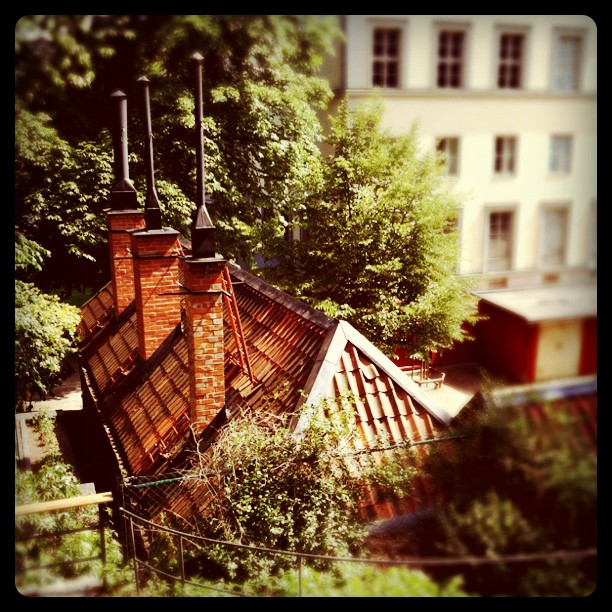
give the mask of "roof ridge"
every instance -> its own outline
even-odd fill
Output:
[[[243,268],[236,264],[228,261],[227,264],[231,274],[260,293],[281,304],[291,311],[314,323],[325,330],[329,330],[334,329],[337,324],[338,320],[327,315],[315,308],[279,289],[266,280],[249,272]]]

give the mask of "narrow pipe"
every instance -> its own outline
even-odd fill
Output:
[[[193,258],[203,258],[216,257],[216,245],[215,230],[205,205],[203,134],[203,109],[202,80],[203,58],[201,54],[197,52],[192,55],[195,68],[195,81],[196,85],[195,100],[196,150],[196,179],[197,183],[196,206],[191,225],[192,252]]]
[[[156,191],[154,173],[153,137],[151,121],[149,85],[149,80],[143,76],[138,79],[143,91],[143,117],[145,128],[145,158],[146,180],[147,188],[145,202],[145,219],[147,230],[157,229],[161,229],[161,211],[158,196]]]
[[[197,52],[191,56],[195,66],[195,82],[196,80],[195,103],[196,145],[196,171],[197,190],[196,203],[197,209],[205,205],[204,159],[203,146],[203,88],[202,84],[203,60],[203,56]]]
[[[123,91],[116,90],[111,94],[111,98],[117,102],[116,124],[113,133],[114,157],[114,166],[115,182],[111,190],[111,210],[136,209],[138,206],[136,190],[130,180],[129,175],[128,148],[127,121],[127,97]]]

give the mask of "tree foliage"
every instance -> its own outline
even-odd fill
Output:
[[[59,380],[66,360],[75,350],[76,329],[80,319],[80,313],[76,307],[61,302],[57,295],[43,294],[34,284],[15,278],[15,408],[21,407],[36,394],[43,397],[48,393]],[[29,268],[40,268],[46,251],[17,232],[15,253],[16,271],[26,275]]]
[[[593,449],[581,443],[579,431],[585,426],[580,415],[572,414],[568,407],[543,404],[542,411],[547,416],[538,423],[528,417],[526,408],[488,409],[459,426],[460,440],[439,445],[426,457],[422,469],[443,493],[448,503],[431,518],[422,530],[421,553],[484,557],[495,559],[514,554],[550,553],[549,559],[519,563],[495,563],[462,568],[467,589],[486,595],[543,596],[587,596],[596,586],[596,558],[591,555],[553,559],[555,551],[581,552],[597,547],[597,462]],[[443,568],[433,574],[438,578],[445,576]]]
[[[285,427],[272,426],[269,419],[255,415],[231,420],[221,431],[213,445],[195,455],[193,467],[188,476],[197,479],[209,502],[206,510],[191,528],[194,532],[207,537],[239,544],[319,555],[349,555],[361,550],[366,534],[359,507],[373,481],[382,494],[400,489],[408,493],[414,472],[408,467],[401,473],[402,483],[396,465],[366,453],[354,454],[356,433],[351,408],[341,408],[334,403],[329,412],[304,413],[309,423],[298,436]],[[217,576],[238,581],[275,573],[282,568],[293,567],[294,559],[211,545],[198,552],[193,561],[208,578]],[[326,563],[307,559],[306,563],[323,569]]]
[[[457,216],[458,198],[443,182],[438,158],[433,154],[420,154],[418,146],[418,129],[416,124],[408,134],[395,138],[381,127],[383,103],[364,104],[351,111],[345,100],[333,119],[328,143],[333,149],[325,164],[321,190],[310,199],[298,222],[305,239],[287,245],[278,266],[267,273],[290,292],[335,316],[346,319],[390,354],[399,346],[426,359],[430,352],[450,347],[453,342],[464,340],[463,323],[474,320],[476,303],[464,280],[455,275],[458,249]]]
[[[196,50],[204,55],[204,120],[206,189],[214,202],[208,207],[218,230],[218,250],[226,257],[252,262],[254,252],[265,250],[269,237],[283,233],[286,219],[302,207],[320,177],[320,157],[317,146],[321,128],[316,113],[325,106],[331,94],[328,83],[316,75],[323,56],[339,32],[332,20],[314,16],[166,15],[48,16],[24,16],[16,25],[16,222],[20,229],[52,253],[44,275],[49,284],[78,286],[86,278],[104,279],[105,261],[98,247],[106,240],[102,210],[108,203],[108,191],[112,184],[110,135],[116,116],[110,96],[118,87],[128,95],[131,178],[142,196],[146,179],[142,160],[145,148],[141,108],[142,93],[136,81],[143,74],[151,80],[151,104],[155,142],[155,170],[163,222],[181,231],[188,229],[196,192],[194,105],[194,75],[190,57]],[[74,278],[56,277],[57,272],[71,268]]]

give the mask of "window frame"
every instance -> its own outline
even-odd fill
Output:
[[[586,31],[583,29],[558,27],[553,29],[551,48],[550,73],[550,87],[552,91],[559,92],[579,92],[582,88],[582,81],[584,73],[585,52],[586,40]],[[557,60],[557,48],[562,39],[567,37],[576,38],[580,43],[578,51],[579,57],[574,59],[575,68],[573,74],[573,85],[569,87],[557,86],[558,78],[560,78],[558,71],[560,64]]]
[[[496,29],[494,61],[494,86],[497,91],[518,91],[526,89],[527,83],[529,49],[530,47],[530,28],[526,26],[521,26],[499,25]],[[500,79],[502,42],[504,36],[521,36],[523,41],[522,48],[522,56],[520,60],[520,74],[518,86],[501,86],[499,82]]]
[[[511,177],[516,176],[518,165],[518,136],[509,134],[499,134],[494,136],[493,149],[493,174],[497,177]],[[502,141],[501,153],[498,153],[498,142]],[[506,169],[508,162],[508,156],[511,163],[511,169]],[[501,168],[498,170],[498,159],[500,160]],[[509,153],[506,144],[511,144]]]
[[[370,87],[375,88],[394,90],[401,89],[403,85],[404,54],[403,51],[406,37],[404,24],[396,22],[374,22],[370,24],[370,46],[369,79]],[[395,85],[381,84],[374,84],[375,72],[374,67],[376,61],[382,61],[386,66],[391,60],[385,56],[380,60],[376,60],[377,56],[375,53],[375,39],[377,31],[395,31],[398,33],[397,54],[397,75],[396,73],[397,82]],[[387,70],[384,74],[387,75]]]
[[[558,269],[563,267],[567,264],[568,248],[571,227],[570,225],[571,203],[567,201],[541,202],[539,213],[540,226],[538,235],[539,247],[538,258],[540,266],[544,269]],[[562,233],[556,240],[557,244],[556,248],[551,250],[547,248],[552,239],[551,235],[549,234],[551,227],[547,216],[551,213],[559,213],[563,213],[563,222]],[[557,256],[553,251],[559,251],[560,255]]]
[[[470,36],[470,29],[468,24],[440,22],[434,24],[434,30],[432,56],[433,60],[433,72],[432,81],[434,89],[439,89],[458,90],[465,89],[469,86],[468,79],[468,67]],[[455,86],[451,85],[440,85],[438,80],[441,61],[439,53],[440,45],[440,36],[445,33],[461,34],[463,38],[462,45],[462,50],[460,60],[460,80],[459,85]]]
[[[461,150],[461,140],[459,136],[446,135],[437,137],[435,141],[436,151],[444,155],[445,176],[453,178],[459,176],[460,172]],[[451,162],[449,165],[449,155],[446,149],[442,149],[441,145],[443,142],[456,144],[456,149],[453,156],[452,151],[450,157]],[[450,169],[454,164],[454,170]]]
[[[551,134],[550,139],[550,143],[548,169],[549,173],[556,176],[563,176],[568,175],[572,172],[574,141],[572,134]],[[567,151],[560,151],[556,150],[555,143],[559,143],[564,141],[568,143]]]
[[[508,204],[506,205],[489,205],[485,206],[485,232],[484,243],[483,266],[483,273],[505,273],[510,272],[514,269],[516,252],[516,247],[518,204]],[[492,265],[492,260],[491,253],[492,249],[491,238],[491,222],[493,214],[506,214],[510,215],[510,235],[508,241],[509,254],[502,258],[498,257],[495,259],[502,259],[508,262],[506,267],[502,267],[498,268]]]

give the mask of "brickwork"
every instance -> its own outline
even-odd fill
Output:
[[[121,314],[134,299],[135,295],[133,260],[130,252],[131,244],[131,237],[127,231],[144,228],[144,212],[137,210],[127,210],[123,211],[109,211],[107,215],[107,221],[110,258],[112,282],[114,293],[114,307],[117,315]]]
[[[135,294],[137,311],[137,324],[140,356],[144,359],[149,359],[181,320],[181,306],[178,281],[178,261],[182,251],[179,241],[179,232],[169,229],[141,231],[131,232],[131,247],[134,259]]]
[[[198,434],[203,431],[225,404],[224,353],[223,296],[221,292],[223,285],[223,270],[227,262],[221,258],[199,259],[184,258],[180,265],[181,283],[186,291],[183,297],[183,305],[185,313],[185,332],[188,340],[189,362],[191,374],[190,383],[191,412],[190,419]]]

